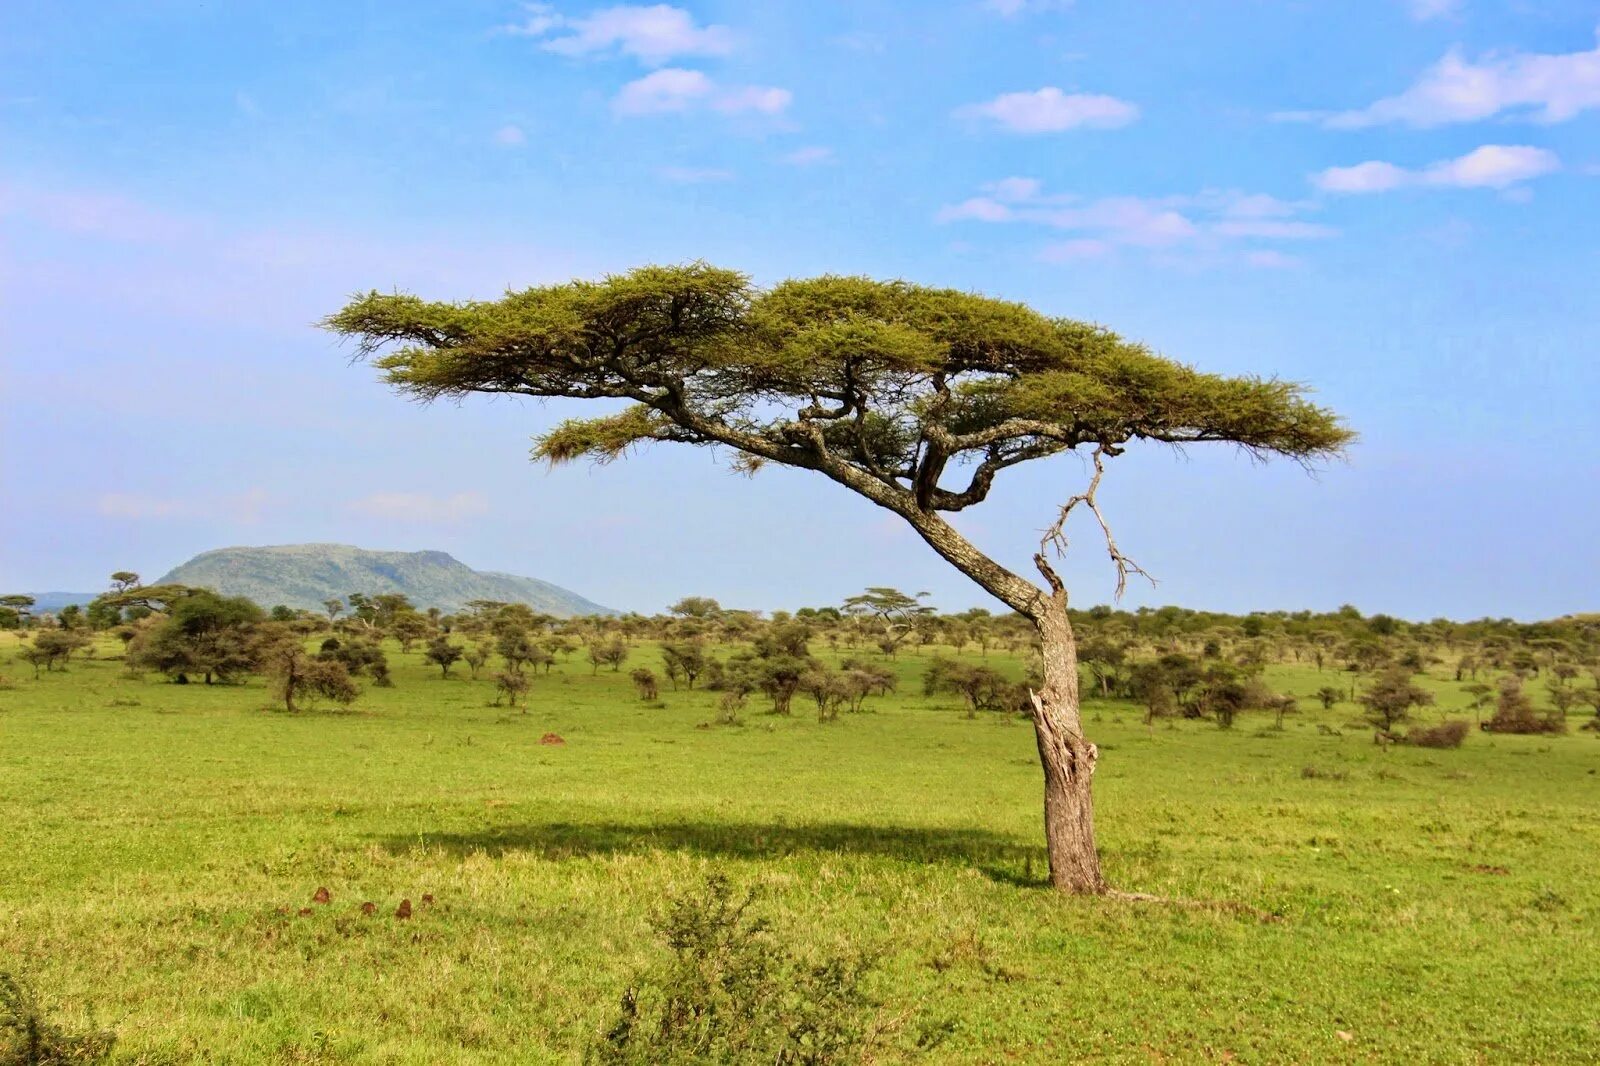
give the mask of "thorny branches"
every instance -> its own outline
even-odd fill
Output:
[[[1065,524],[1074,508],[1080,504],[1085,505],[1095,517],[1102,530],[1109,555],[1117,571],[1116,598],[1120,600],[1124,593],[1129,575],[1136,574],[1148,580],[1154,588],[1156,579],[1121,551],[1114,538],[1111,528],[1098,506],[1096,495],[1104,473],[1104,457],[1119,455],[1122,449],[1102,443],[1092,454],[1094,473],[1085,491],[1074,495],[1063,504],[1055,521],[1044,532],[1035,562],[1054,588],[1060,589],[1059,579],[1045,561],[1045,550],[1052,547],[1058,555],[1064,555],[1068,545],[1065,529]]]

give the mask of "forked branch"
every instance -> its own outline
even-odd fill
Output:
[[[1093,514],[1102,530],[1108,552],[1117,572],[1116,598],[1120,600],[1124,594],[1129,574],[1136,574],[1149,581],[1153,588],[1157,585],[1156,579],[1121,551],[1116,542],[1111,528],[1098,506],[1096,495],[1105,471],[1104,460],[1106,456],[1120,454],[1119,450],[1109,445],[1101,444],[1093,453],[1094,472],[1085,491],[1069,498],[1062,506],[1054,523],[1044,531],[1036,561],[1048,579],[1054,577],[1043,561],[1046,549],[1053,548],[1058,555],[1064,555],[1068,546],[1065,525],[1075,507],[1082,504]]]

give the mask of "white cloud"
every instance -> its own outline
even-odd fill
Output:
[[[957,118],[991,122],[1011,132],[1025,134],[1060,132],[1077,128],[1117,128],[1135,121],[1139,115],[1138,106],[1111,96],[1098,94],[1068,94],[1053,85],[1033,91],[1002,94],[987,102],[963,106],[954,112]]]
[[[824,146],[806,146],[790,152],[783,156],[781,161],[787,164],[795,166],[808,166],[832,162],[835,158],[835,154],[832,148]]]
[[[1557,171],[1561,165],[1559,159],[1553,152],[1537,147],[1486,145],[1458,158],[1434,164],[1422,172],[1426,184],[1471,188],[1484,187],[1500,189]]]
[[[351,501],[347,506],[350,511],[368,517],[385,520],[426,524],[449,524],[486,514],[489,509],[487,498],[482,492],[468,491],[445,496],[436,496],[425,493],[379,492]]]
[[[1353,129],[1392,124],[1426,127],[1483,120],[1504,113],[1545,123],[1567,121],[1585,110],[1600,108],[1600,43],[1594,50],[1555,54],[1509,52],[1488,54],[1475,61],[1452,49],[1405,91],[1364,108],[1317,116],[1293,112],[1279,117],[1294,118],[1319,117],[1330,128]]]
[[[672,166],[665,166],[658,169],[657,173],[667,181],[678,184],[698,184],[731,180],[735,176],[733,172],[725,169]]]
[[[1337,230],[1299,217],[1315,205],[1292,203],[1262,194],[1248,194],[1234,190],[1206,190],[1196,194],[1159,197],[1115,196],[1089,199],[1068,193],[1047,193],[1038,178],[1010,177],[983,184],[978,195],[943,208],[935,215],[938,222],[1019,223],[1072,235],[1046,246],[1040,257],[1052,261],[1101,257],[1123,247],[1151,251],[1177,249],[1216,252],[1235,244],[1253,246],[1265,242],[1303,241],[1335,237]]]
[[[1313,176],[1313,184],[1323,191],[1341,193],[1362,193],[1386,191],[1408,183],[1412,176],[1411,172],[1393,164],[1380,161],[1368,161],[1354,166],[1329,168]]]
[[[984,222],[1004,222],[1013,220],[1013,213],[1010,207],[989,197],[974,197],[953,205],[944,206],[935,214],[936,221],[943,223],[968,220]]]
[[[1405,187],[1506,188],[1555,172],[1561,167],[1558,157],[1548,150],[1527,146],[1485,145],[1457,158],[1439,161],[1419,169],[1409,169],[1381,161],[1370,161],[1346,167],[1332,167],[1313,175],[1313,185],[1326,192],[1353,194],[1384,192]]]
[[[632,57],[654,67],[680,56],[720,56],[729,54],[735,46],[734,34],[727,27],[716,25],[698,26],[689,11],[668,5],[620,5],[599,9],[580,17],[560,15],[550,4],[527,4],[527,15],[523,22],[502,28],[505,33],[540,38],[543,50],[574,57],[614,52]]]
[[[1453,16],[1459,13],[1462,0],[1406,0],[1406,5],[1413,19],[1417,21],[1428,21]]]
[[[624,85],[612,102],[613,109],[618,115],[635,116],[680,113],[706,108],[728,115],[753,113],[771,115],[783,112],[792,101],[792,93],[782,88],[754,86],[723,86],[702,72],[678,68],[664,68]]]
[[[513,124],[506,124],[497,129],[493,136],[494,143],[503,147],[519,147],[526,143],[526,134],[521,128]]]

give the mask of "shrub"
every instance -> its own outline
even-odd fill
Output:
[[[1510,676],[1501,685],[1497,700],[1495,714],[1487,721],[1483,722],[1481,727],[1484,731],[1517,734],[1565,733],[1567,728],[1565,718],[1561,712],[1555,711],[1542,715],[1536,712],[1519,679]]]
[[[639,698],[644,701],[656,701],[659,696],[659,685],[655,674],[647,668],[640,667],[632,671],[630,677],[634,685]]]
[[[652,924],[671,955],[663,963],[637,976],[622,995],[617,1016],[590,1048],[588,1061],[613,1066],[719,1063],[761,1063],[808,1066],[864,1062],[878,1034],[872,1005],[860,987],[870,964],[862,959],[830,958],[815,962],[800,959],[783,943],[764,919],[752,915],[753,892],[738,893],[725,877],[714,873],[700,889],[677,896]]]
[[[1461,720],[1451,720],[1434,727],[1414,728],[1406,735],[1406,743],[1427,748],[1459,748],[1470,730],[1469,722]]]
[[[997,671],[986,666],[961,663],[941,657],[934,657],[929,663],[924,678],[924,695],[946,692],[960,695],[965,701],[968,718],[975,717],[978,711],[1018,710],[1018,687]]]
[[[48,1019],[32,993],[19,979],[8,973],[0,973],[0,1066],[52,1066],[100,1062],[107,1058],[115,1041],[115,1034],[108,1031],[95,1031],[79,1034],[70,1033],[61,1025]]]
[[[496,697],[493,704],[498,707],[504,699],[514,708],[520,703],[526,712],[526,695],[531,685],[530,680],[521,672],[507,669],[496,676]]]

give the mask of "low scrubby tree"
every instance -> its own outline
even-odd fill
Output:
[[[1019,709],[1018,687],[997,670],[983,665],[964,663],[936,656],[929,664],[924,675],[924,694],[929,695],[945,692],[961,695],[969,718],[975,717],[979,711],[1002,711]]]
[[[496,676],[496,693],[495,705],[499,705],[502,699],[508,701],[511,706],[516,707],[520,704],[523,710],[527,709],[526,698],[532,682],[521,672],[507,669]]]
[[[680,677],[685,680],[688,688],[692,690],[697,680],[706,669],[707,651],[704,641],[696,639],[666,643],[662,645],[661,652],[666,673],[675,687]]]
[[[654,702],[659,699],[659,684],[655,674],[647,668],[639,667],[630,672],[630,679],[635,687],[636,693],[641,700]]]
[[[630,649],[626,639],[619,634],[598,635],[591,640],[587,647],[588,658],[593,668],[593,672],[597,673],[602,664],[610,666],[613,672],[617,672],[629,656]]]
[[[1494,714],[1480,725],[1484,731],[1517,734],[1563,733],[1567,729],[1564,713],[1554,709],[1542,715],[1536,711],[1531,699],[1524,690],[1521,676],[1513,674],[1501,680]]]
[[[1392,666],[1383,671],[1358,699],[1365,710],[1364,718],[1375,728],[1374,741],[1386,741],[1396,739],[1395,729],[1397,725],[1407,720],[1414,709],[1432,704],[1434,700],[1432,693],[1416,685],[1409,670],[1401,666]]]
[[[206,684],[230,681],[255,669],[257,662],[257,631],[264,618],[260,608],[246,597],[223,597],[206,589],[188,590],[166,602],[166,614],[152,616],[128,645],[126,657],[130,666],[164,673],[180,684],[187,683],[190,675],[201,675]]]
[[[424,653],[425,660],[441,668],[442,677],[448,678],[450,668],[464,656],[464,650],[462,646],[452,643],[442,634],[431,639]]]
[[[283,702],[286,712],[295,713],[306,703],[322,698],[344,705],[352,703],[361,692],[343,663],[335,659],[309,655],[296,637],[288,634],[272,643],[262,651],[262,663],[272,693]]]

